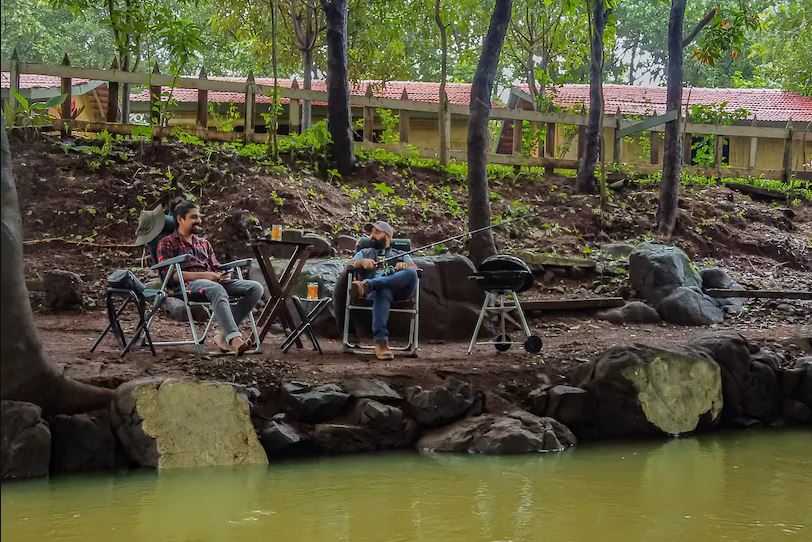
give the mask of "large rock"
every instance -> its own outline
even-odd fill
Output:
[[[696,288],[678,287],[658,304],[657,310],[664,321],[682,325],[706,325],[724,322],[724,313],[714,300]]]
[[[690,346],[706,350],[720,366],[724,399],[724,418],[729,421],[735,419],[754,419],[764,422],[771,422],[780,414],[781,399],[781,390],[776,373],[768,364],[752,358],[752,354],[756,354],[758,347],[749,343],[745,338],[736,332],[726,331],[703,335],[690,342]]]
[[[330,257],[333,253],[332,245],[328,239],[315,233],[304,230],[294,229],[283,229],[282,234],[282,241],[291,242],[305,242],[312,245],[311,253],[311,257],[316,258]],[[295,247],[280,245],[269,245],[267,249],[268,254],[276,258],[289,258],[293,253]]]
[[[403,423],[404,419],[403,413],[401,409],[394,406],[384,404],[374,400],[365,398],[360,400],[356,403],[350,416],[353,422],[380,431],[396,431],[400,429]]]
[[[646,300],[656,305],[668,296],[676,288],[681,286],[701,288],[702,284],[701,276],[688,257],[682,250],[676,247],[645,242],[638,244],[629,256],[629,271],[632,284],[637,292]]]
[[[188,318],[187,308],[183,300],[173,297],[169,297],[164,301],[163,308],[168,318],[180,322],[188,323]],[[203,323],[207,322],[209,316],[202,305],[194,305],[189,308],[191,308],[192,315],[195,321]],[[188,333],[188,326],[186,330]]]
[[[156,468],[194,467],[216,465],[267,464],[267,458],[251,422],[249,401],[229,383],[155,378],[133,380],[121,385],[116,391],[111,410],[113,428],[125,452],[140,465]]]
[[[576,431],[592,427],[597,423],[597,407],[594,395],[586,390],[576,387],[564,385],[558,385],[548,390],[548,400],[546,410],[546,416],[553,418]]]
[[[723,268],[705,268],[700,271],[703,290],[718,289],[745,290],[745,288],[734,281]],[[746,302],[746,298],[712,298],[715,303],[727,313],[733,314],[738,312]]]
[[[109,410],[75,415],[61,415],[53,416],[50,420],[50,427],[52,438],[51,470],[55,473],[79,472],[110,469],[116,467],[116,441],[111,427]]]
[[[3,400],[0,404],[0,479],[5,480],[48,476],[49,470],[49,464],[51,449],[51,434],[48,426],[41,416],[42,412],[40,407],[31,403],[16,401]]]
[[[463,416],[472,409],[479,398],[478,394],[471,388],[470,384],[454,377],[448,377],[444,382],[431,388],[425,389],[420,386],[412,386],[405,391],[405,399],[413,416],[421,426],[434,427],[447,424]]]
[[[413,442],[416,434],[417,426],[413,419],[404,419],[398,428],[388,428],[376,427],[375,422],[364,425],[356,423],[335,423],[315,424],[312,435],[313,444],[318,448],[326,452],[338,454],[362,452],[409,447]],[[379,403],[382,408],[386,406]],[[367,419],[367,423],[373,420]]]
[[[655,324],[660,323],[661,319],[657,311],[649,305],[639,301],[633,301],[625,304],[624,306],[600,312],[595,316],[600,319],[606,320],[615,324]]]
[[[488,414],[462,419],[450,425],[429,431],[418,440],[417,449],[422,452],[442,452],[500,454],[514,454],[553,451],[561,451],[577,443],[577,439],[567,427],[552,418],[539,417],[524,411],[514,410],[501,415]]]
[[[316,423],[332,419],[339,414],[351,396],[336,384],[329,384],[313,387],[308,384],[300,382],[288,382],[283,385],[284,398],[290,407],[292,415],[298,420],[308,423]]]
[[[469,339],[476,323],[484,297],[484,293],[475,282],[465,278],[476,270],[470,260],[464,256],[452,254],[445,254],[436,256],[415,258],[416,265],[422,269],[420,300],[420,339],[462,340]],[[342,330],[346,298],[346,286],[347,274],[344,272],[336,285],[333,300],[337,328]],[[363,311],[354,311],[352,330],[363,336],[370,333],[371,329],[369,313],[359,314]],[[406,336],[409,319],[401,315],[394,315],[390,320],[390,332],[397,337]],[[493,334],[494,327],[489,319],[483,323],[482,336]]]
[[[283,455],[309,439],[296,428],[296,427],[282,420],[278,420],[274,419],[269,421],[259,432],[259,439],[268,456]]]
[[[357,399],[373,399],[377,401],[388,402],[399,401],[402,399],[399,393],[390,387],[387,383],[380,380],[353,379],[343,382],[343,388],[353,397]]]
[[[54,269],[45,271],[43,275],[43,288],[45,291],[45,302],[48,309],[55,310],[81,310],[83,303],[84,283],[79,275],[70,271]]]
[[[712,427],[718,422],[722,409],[722,384],[719,367],[705,351],[683,347],[661,348],[642,345],[613,347],[603,352],[597,359],[579,366],[574,376],[579,386],[593,393],[597,400],[599,433],[609,436],[627,436],[664,434],[678,435]]]

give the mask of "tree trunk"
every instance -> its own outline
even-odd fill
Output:
[[[108,407],[114,391],[82,384],[65,377],[60,369],[49,358],[43,350],[34,321],[23,271],[22,226],[16,190],[11,167],[11,156],[3,117],[0,123],[0,142],[2,162],[0,189],[0,204],[2,208],[2,230],[0,252],[0,287],[3,293],[0,308],[0,367],[2,382],[0,395],[2,399],[26,401],[38,404],[49,414],[80,412]]]
[[[679,184],[682,160],[681,155],[682,147],[680,127],[680,116],[682,101],[683,58],[683,24],[687,0],[672,0],[668,32],[668,53],[666,112],[674,110],[678,112],[677,119],[666,123],[664,145],[663,170],[657,216],[658,227],[660,234],[671,236],[675,228],[678,211]]]
[[[313,58],[312,49],[301,50],[301,54],[304,73],[303,84],[303,90],[312,90]],[[312,123],[312,109],[310,100],[302,100],[301,127],[304,130],[311,127]]]
[[[490,136],[488,127],[494,83],[500,55],[511,14],[512,0],[496,0],[489,27],[483,43],[483,48],[471,88],[470,109],[467,143],[469,199],[469,229],[473,230],[490,225],[489,193],[486,167]],[[483,259],[496,253],[494,239],[492,230],[487,230],[473,235],[470,242],[470,251],[471,258],[477,266]]]
[[[603,37],[606,25],[608,12],[605,8],[605,0],[594,0],[591,43],[590,90],[590,107],[584,143],[583,154],[580,158],[579,167],[575,185],[576,191],[582,193],[593,193],[595,188],[595,169],[600,153],[603,138],[600,132],[601,116],[603,115],[602,104],[603,48]]]
[[[445,98],[445,94],[447,74],[447,62],[448,50],[446,28],[442,19],[442,0],[435,0],[435,21],[439,30],[441,54],[441,71],[438,104],[439,102],[438,117],[438,124],[440,149],[439,154],[440,162],[443,166],[448,165],[449,161],[448,153],[449,145],[447,140],[449,135],[445,128],[447,102]]]
[[[345,174],[349,173],[354,165],[353,133],[350,106],[350,89],[348,71],[348,49],[347,34],[348,0],[321,0],[326,16],[326,38],[328,47],[327,70],[328,114],[328,129],[333,140],[332,158],[340,173]]]

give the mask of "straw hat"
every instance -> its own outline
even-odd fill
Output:
[[[163,229],[165,223],[163,206],[159,205],[155,209],[147,211],[141,211],[138,221],[135,244],[137,246],[145,245],[157,237]]]

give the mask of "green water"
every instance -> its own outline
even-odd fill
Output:
[[[66,476],[47,481],[19,482],[2,486],[2,541],[108,540],[113,541],[364,541],[678,541],[729,540],[733,541],[812,540],[812,430],[744,432],[660,442],[593,444],[563,453],[513,457],[388,455],[343,457],[281,463],[265,468],[187,470],[171,472],[136,471],[114,475]]]

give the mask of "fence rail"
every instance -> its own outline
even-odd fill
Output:
[[[33,74],[60,77],[62,92],[70,92],[72,79],[84,79],[107,82],[111,90],[122,84],[149,87],[153,105],[160,100],[161,87],[196,89],[198,93],[197,128],[190,133],[207,140],[230,141],[264,141],[266,136],[254,132],[256,95],[271,95],[275,88],[271,85],[257,83],[250,74],[244,82],[209,79],[203,74],[199,77],[177,77],[156,73],[128,72],[117,69],[93,69],[72,67],[66,57],[61,65],[20,62],[16,59],[0,61],[0,69],[10,72],[10,90],[20,92],[20,74]],[[768,178],[787,179],[804,168],[806,159],[805,144],[812,141],[812,131],[793,129],[790,122],[785,127],[761,126],[754,120],[750,126],[691,123],[683,120],[681,130],[688,135],[684,155],[690,160],[690,135],[716,136],[716,162],[713,167],[685,166],[688,171],[719,176],[761,175]],[[581,157],[587,116],[560,112],[541,112],[519,109],[494,108],[489,118],[512,125],[514,143],[509,154],[490,153],[490,162],[521,166],[538,166],[548,168],[577,168],[578,160],[556,157],[556,125],[577,126],[577,156]],[[405,91],[400,99],[375,97],[368,87],[365,95],[351,95],[351,105],[364,109],[363,147],[384,147],[394,152],[405,152],[409,141],[409,118],[411,112],[440,115],[441,104],[410,99]],[[245,95],[245,125],[242,133],[208,130],[208,91],[221,91],[239,93]],[[131,134],[133,125],[119,122],[116,100],[108,100],[107,122],[59,121],[53,124],[60,129],[94,132],[105,130],[121,134]],[[374,109],[389,109],[400,113],[400,145],[385,145],[373,142]],[[301,101],[328,102],[328,92],[299,89],[295,82],[292,87],[276,87],[277,96],[291,100],[288,112],[290,130],[296,130],[299,126]],[[641,124],[641,120],[624,118],[618,113],[604,115],[604,127],[614,134],[614,151],[610,160],[617,164],[623,163],[622,137]],[[748,167],[728,167],[722,164],[720,149],[725,137],[749,138]],[[757,169],[755,165],[759,139],[781,140],[783,145],[782,169]],[[659,170],[658,149],[662,143],[663,124],[654,125],[651,119],[643,122],[651,138],[651,155],[648,163],[633,163],[632,167],[643,174]],[[523,121],[527,121],[536,127],[546,127],[545,145],[538,145],[529,153],[523,152],[521,144]],[[447,110],[452,118],[468,118],[471,112],[467,105],[447,104]],[[452,149],[449,142],[445,155],[456,160],[466,160],[465,153],[458,149]],[[439,149],[418,148],[417,152],[424,157],[439,157]],[[450,122],[438,122],[438,131],[444,130],[446,137],[439,140],[450,142]],[[168,135],[171,128],[159,126],[153,132],[156,137]],[[802,155],[794,156],[793,148],[800,140],[802,147]],[[13,109],[15,99],[11,92],[8,100]],[[414,152],[414,147],[408,146],[409,152]]]

